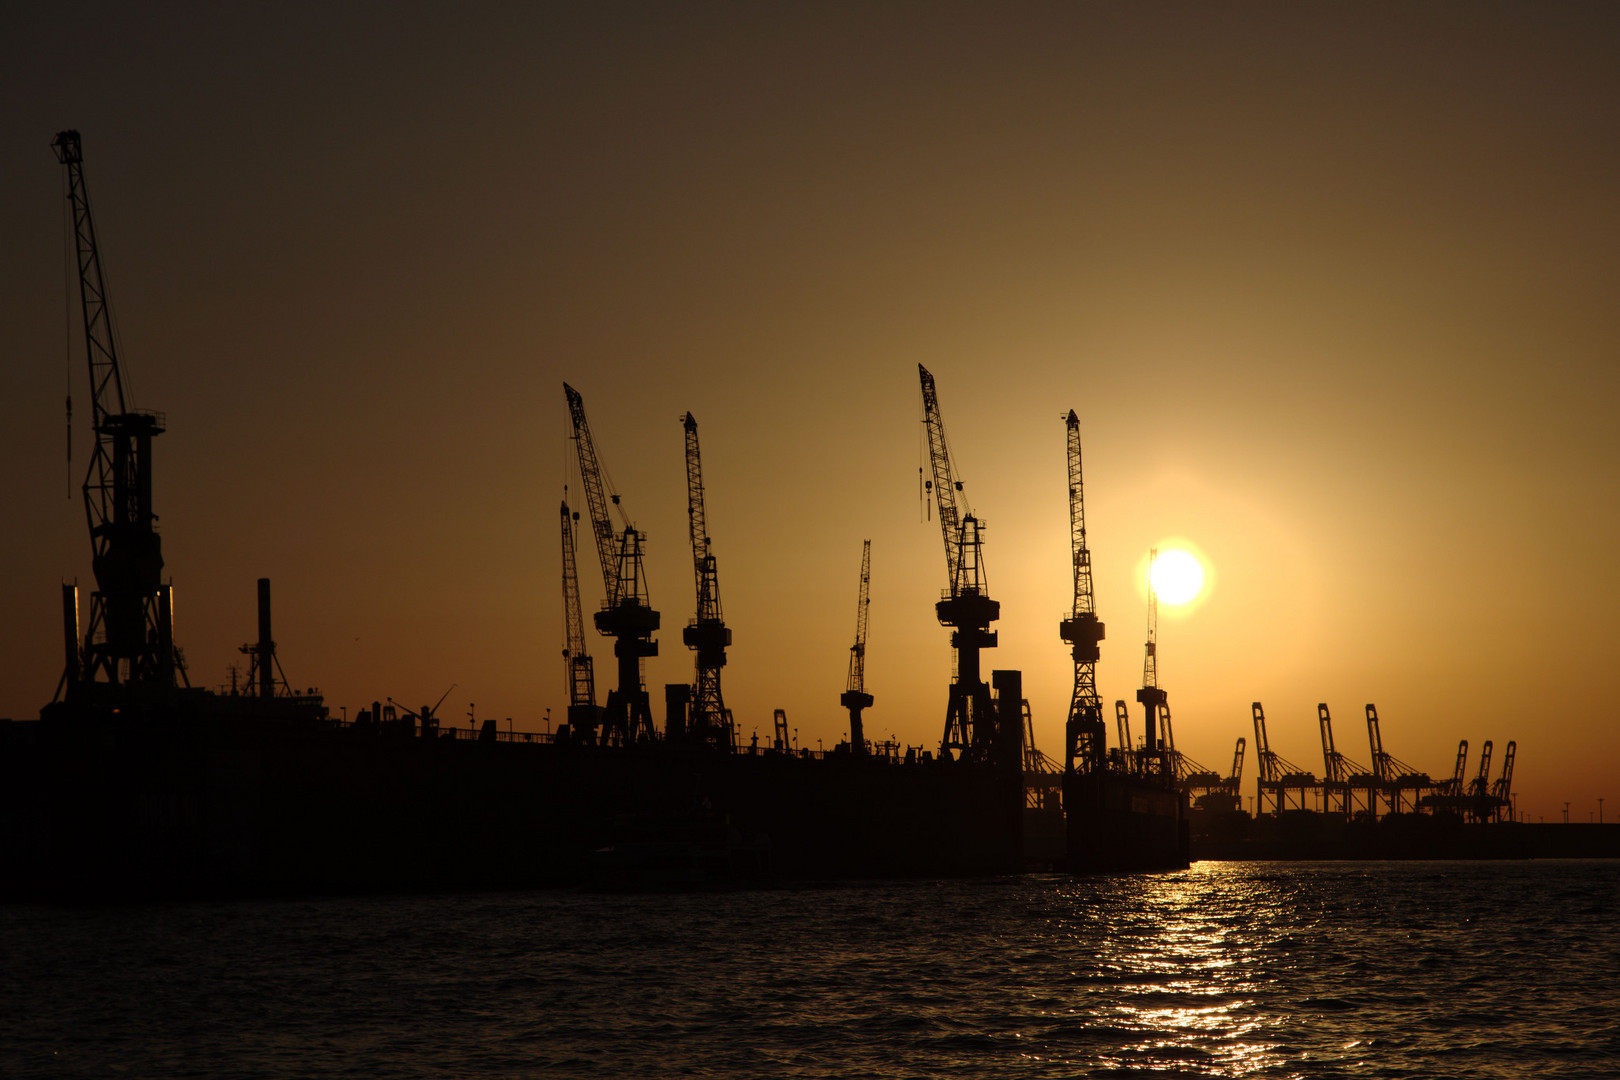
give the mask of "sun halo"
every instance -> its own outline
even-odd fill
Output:
[[[1189,552],[1179,549],[1160,550],[1150,571],[1152,585],[1160,603],[1172,606],[1184,605],[1195,599],[1203,589],[1205,574],[1200,560]]]

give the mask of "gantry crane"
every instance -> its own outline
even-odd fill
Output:
[[[1505,749],[1502,774],[1492,788],[1492,797],[1494,804],[1494,820],[1500,820],[1505,812],[1512,821],[1511,789],[1516,753],[1516,740],[1509,740]]]
[[[617,686],[609,692],[603,716],[601,738],[605,742],[629,743],[653,737],[650,703],[642,679],[642,660],[657,655],[657,644],[650,639],[660,626],[660,613],[651,608],[646,589],[641,535],[619,509],[624,528],[617,535],[609,514],[609,505],[620,507],[620,497],[610,489],[595,450],[580,394],[565,383],[564,387],[570,410],[579,467],[604,580],[605,600],[593,619],[599,632],[614,638],[618,672]]]
[[[1453,797],[1462,797],[1464,788],[1466,764],[1468,752],[1468,741],[1464,739],[1459,741],[1459,748],[1452,778],[1447,786],[1446,795]]]
[[[1135,771],[1139,757],[1132,740],[1129,712],[1126,703],[1122,700],[1116,700],[1115,707],[1116,724],[1119,743],[1119,755],[1120,767],[1127,771]]]
[[[840,698],[840,704],[849,711],[851,751],[858,756],[864,756],[869,752],[863,731],[862,712],[873,704],[874,698],[864,690],[864,662],[867,638],[868,620],[871,540],[867,539],[863,543],[860,573],[855,637],[850,653],[849,671],[846,689]]]
[[[561,505],[562,580],[566,643],[563,653],[569,691],[567,718],[571,738],[594,731],[598,722],[595,694],[593,659],[588,655],[577,571],[577,546],[574,526],[579,514],[571,511],[565,498]]]
[[[1367,792],[1367,811],[1375,810],[1376,784],[1366,768],[1357,764],[1336,749],[1332,731],[1330,710],[1325,703],[1318,703],[1318,714],[1325,768],[1322,784],[1325,812],[1342,813],[1347,819],[1356,816],[1355,793],[1359,789]]]
[[[684,418],[689,523],[696,589],[696,615],[683,632],[683,641],[694,653],[696,680],[688,718],[688,737],[694,742],[729,751],[735,748],[735,734],[721,694],[721,671],[726,663],[726,649],[731,642],[731,633],[722,618],[716,564],[707,531],[697,423],[689,411]]]
[[[1428,775],[1395,758],[1383,749],[1378,715],[1374,704],[1365,705],[1373,763],[1373,771],[1378,787],[1385,795],[1390,813],[1398,814],[1406,811],[1408,801],[1403,793],[1411,791],[1410,807],[1415,810],[1427,794],[1432,792],[1437,786]]]
[[[1485,740],[1482,745],[1478,772],[1474,780],[1469,783],[1464,802],[1464,812],[1469,819],[1481,822],[1491,820],[1495,817],[1494,808],[1491,798],[1490,771],[1493,754],[1493,740]]]
[[[945,435],[934,380],[926,368],[918,364],[932,470],[931,487],[936,500],[946,555],[949,587],[935,607],[940,624],[953,628],[951,639],[956,658],[956,674],[950,686],[941,755],[947,758],[954,753],[967,760],[989,760],[996,727],[996,715],[990,688],[981,676],[980,649],[995,647],[998,635],[988,627],[999,617],[999,603],[989,598],[981,548],[982,525],[970,510],[962,515],[956,501],[963,484],[957,480]]]
[[[1148,625],[1144,664],[1143,684],[1135,696],[1145,709],[1144,744],[1141,753],[1142,768],[1147,771],[1164,771],[1166,764],[1156,744],[1159,710],[1165,705],[1166,693],[1158,686],[1156,664],[1157,600],[1153,569],[1158,553],[1154,548],[1150,553],[1147,577],[1148,607]]]
[[[1095,668],[1100,655],[1100,643],[1105,637],[1105,625],[1097,618],[1084,513],[1080,425],[1076,412],[1071,409],[1066,417],[1068,488],[1073,586],[1073,603],[1070,616],[1060,623],[1060,638],[1070,646],[1075,671],[1073,692],[1066,727],[1064,768],[1068,772],[1093,773],[1105,768],[1106,742],[1101,702],[1095,687]]]
[[[128,407],[84,176],[80,134],[70,130],[58,133],[52,145],[66,170],[74,232],[96,444],[82,489],[92,546],[95,581],[88,628],[79,636],[77,586],[63,585],[65,666],[56,697],[70,701],[115,702],[131,696],[160,699],[175,691],[176,679],[187,680],[173,640],[171,587],[162,581],[163,560],[152,499],[152,440],[165,431],[163,414]]]
[[[1270,748],[1262,703],[1252,702],[1252,713],[1259,769],[1257,784],[1257,814],[1265,814],[1267,810],[1267,796],[1271,797],[1273,814],[1280,814],[1289,809],[1305,810],[1306,795],[1320,792],[1321,788],[1314,775],[1283,758]],[[1295,805],[1290,808],[1288,798],[1290,791],[1295,793]]]

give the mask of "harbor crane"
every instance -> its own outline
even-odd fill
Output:
[[[59,132],[51,145],[65,167],[75,242],[82,314],[89,371],[95,446],[82,491],[91,540],[96,587],[91,598],[89,624],[80,637],[77,585],[63,585],[65,668],[56,693],[58,701],[119,702],[132,695],[153,701],[173,694],[177,677],[189,686],[182,658],[173,641],[172,586],[162,581],[164,565],[153,502],[152,440],[166,430],[162,413],[132,409],[127,400],[84,174],[81,139],[77,130]]]
[[[1257,784],[1257,812],[1262,814],[1266,813],[1267,797],[1271,799],[1273,813],[1279,815],[1288,809],[1305,810],[1305,795],[1320,791],[1320,786],[1313,774],[1288,761],[1272,750],[1267,734],[1265,717],[1261,702],[1252,702],[1252,709],[1259,773]],[[1288,797],[1290,792],[1295,793],[1295,805],[1290,808]]]
[[[1410,808],[1415,811],[1426,792],[1431,792],[1436,786],[1430,776],[1399,760],[1384,750],[1376,707],[1370,703],[1365,706],[1373,764],[1373,771],[1378,787],[1384,794],[1390,813],[1398,814],[1406,811],[1409,803],[1404,793],[1411,792]]]
[[[1232,795],[1237,796],[1239,792],[1245,756],[1246,740],[1243,736],[1239,736],[1236,741],[1231,773],[1227,780]]]
[[[851,751],[858,756],[865,756],[869,751],[864,737],[862,711],[873,704],[873,696],[864,690],[864,665],[868,626],[868,620],[871,540],[863,541],[854,643],[851,648],[848,677],[846,689],[840,698],[840,704],[849,711]]]
[[[1095,668],[1100,655],[1100,643],[1105,637],[1105,626],[1096,615],[1091,564],[1085,526],[1080,425],[1076,412],[1072,408],[1066,416],[1068,489],[1073,586],[1073,603],[1069,617],[1060,623],[1060,639],[1070,646],[1074,667],[1074,686],[1066,725],[1064,767],[1067,772],[1094,773],[1105,768],[1106,734],[1101,702],[1095,687]]]
[[[715,556],[711,552],[707,529],[697,423],[689,411],[684,418],[689,524],[696,589],[696,615],[683,632],[683,643],[694,651],[696,681],[689,711],[687,736],[694,742],[728,751],[735,748],[735,733],[722,697],[721,672],[726,663],[726,649],[731,642],[731,633],[722,618]]]
[[[1132,739],[1129,712],[1126,703],[1122,700],[1115,700],[1115,714],[1119,745],[1120,766],[1127,771],[1134,771],[1139,757]]]
[[[951,628],[956,674],[950,686],[941,754],[946,758],[955,753],[965,760],[985,761],[990,758],[997,722],[990,686],[982,679],[980,649],[996,647],[998,634],[988,628],[999,616],[999,603],[989,597],[981,546],[983,526],[969,508],[965,514],[958,508],[957,495],[962,491],[947,443],[933,375],[919,363],[919,371],[933,479],[925,483],[935,497],[947,561],[948,587],[935,609],[940,624]]]
[[[1494,819],[1499,821],[1505,812],[1512,821],[1511,789],[1516,753],[1516,741],[1510,739],[1505,748],[1502,774],[1492,788],[1492,798],[1495,804]]]
[[[593,660],[588,654],[577,570],[577,548],[575,526],[579,514],[571,511],[565,498],[561,505],[562,582],[566,643],[563,653],[569,691],[567,718],[570,736],[595,730],[599,717],[596,702]]]
[[[593,620],[599,632],[615,639],[614,651],[617,662],[617,685],[609,691],[600,737],[604,743],[626,744],[653,737],[650,703],[642,677],[643,658],[658,655],[652,635],[660,626],[660,614],[650,606],[645,579],[641,534],[623,514],[619,496],[611,490],[597,457],[580,393],[565,383],[579,468],[604,580],[605,600]],[[609,505],[620,509],[623,531],[617,533],[609,515]],[[584,733],[586,741],[595,741],[595,731]]]
[[[1369,813],[1375,809],[1375,784],[1367,769],[1357,764],[1336,749],[1331,724],[1330,710],[1326,703],[1319,703],[1317,707],[1324,759],[1325,772],[1322,784],[1325,812],[1342,814],[1348,819],[1356,815],[1355,791],[1363,789],[1367,794],[1367,809]]]
[[[1136,694],[1136,700],[1145,707],[1144,744],[1141,753],[1142,768],[1149,771],[1162,771],[1167,767],[1156,743],[1159,710],[1165,706],[1167,694],[1158,686],[1156,664],[1157,609],[1157,595],[1153,577],[1153,568],[1157,558],[1157,549],[1152,549],[1150,555],[1147,578],[1148,606],[1148,625],[1144,664],[1143,684]]]

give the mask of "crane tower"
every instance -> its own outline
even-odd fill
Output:
[[[867,539],[863,543],[860,575],[855,638],[851,650],[847,688],[840,698],[840,704],[850,712],[850,738],[852,753],[863,757],[868,751],[863,729],[862,711],[873,704],[873,697],[864,690],[864,661],[867,637],[868,621],[871,540]]]
[[[696,681],[688,721],[688,736],[694,741],[728,751],[734,748],[734,733],[721,691],[721,671],[726,663],[726,649],[731,642],[731,633],[722,618],[716,564],[707,530],[697,423],[689,411],[683,419],[688,487],[689,528],[694,564],[696,611],[694,619],[683,631],[683,642],[694,651]]]
[[[1156,742],[1159,712],[1166,704],[1166,693],[1158,686],[1156,666],[1157,597],[1153,576],[1153,568],[1157,558],[1157,549],[1152,549],[1150,555],[1147,579],[1148,605],[1148,623],[1145,650],[1143,685],[1137,692],[1136,699],[1145,707],[1144,744],[1141,752],[1143,767],[1150,771],[1163,765]]]
[[[1086,535],[1082,472],[1080,426],[1076,411],[1070,410],[1066,418],[1068,484],[1073,586],[1073,603],[1070,616],[1060,623],[1060,638],[1070,646],[1075,669],[1073,693],[1066,726],[1065,765],[1066,772],[1096,773],[1105,767],[1105,728],[1101,702],[1095,688],[1095,667],[1100,655],[1100,643],[1105,637],[1105,626],[1096,616],[1090,556]]]
[[[598,722],[595,694],[593,659],[588,655],[577,571],[577,546],[574,525],[578,518],[577,512],[572,512],[565,499],[561,504],[562,580],[566,646],[563,652],[569,690],[568,723],[572,736],[594,731]]]
[[[946,555],[949,587],[936,605],[938,621],[953,630],[951,640],[956,659],[956,674],[950,687],[941,753],[948,757],[954,752],[964,759],[989,760],[996,727],[996,715],[989,685],[981,678],[980,649],[996,647],[998,634],[988,628],[999,616],[999,603],[989,598],[982,556],[982,525],[970,510],[961,514],[956,499],[963,486],[956,478],[942,420],[933,375],[919,363],[919,371],[933,480],[927,482],[935,497]]]
[[[57,696],[66,700],[109,701],[130,695],[160,699],[175,690],[177,676],[186,679],[173,642],[171,586],[162,581],[163,560],[153,505],[152,440],[165,431],[163,414],[128,407],[84,175],[80,134],[70,129],[59,133],[52,144],[60,163],[66,167],[75,242],[96,444],[82,489],[92,546],[96,588],[92,595],[89,625],[79,638],[76,586],[63,585],[66,663]]]

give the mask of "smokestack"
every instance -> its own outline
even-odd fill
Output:
[[[258,642],[256,647],[259,677],[259,697],[270,698],[274,696],[274,681],[272,668],[275,648],[272,635],[270,588],[270,578],[261,578],[257,580],[258,600]]]

